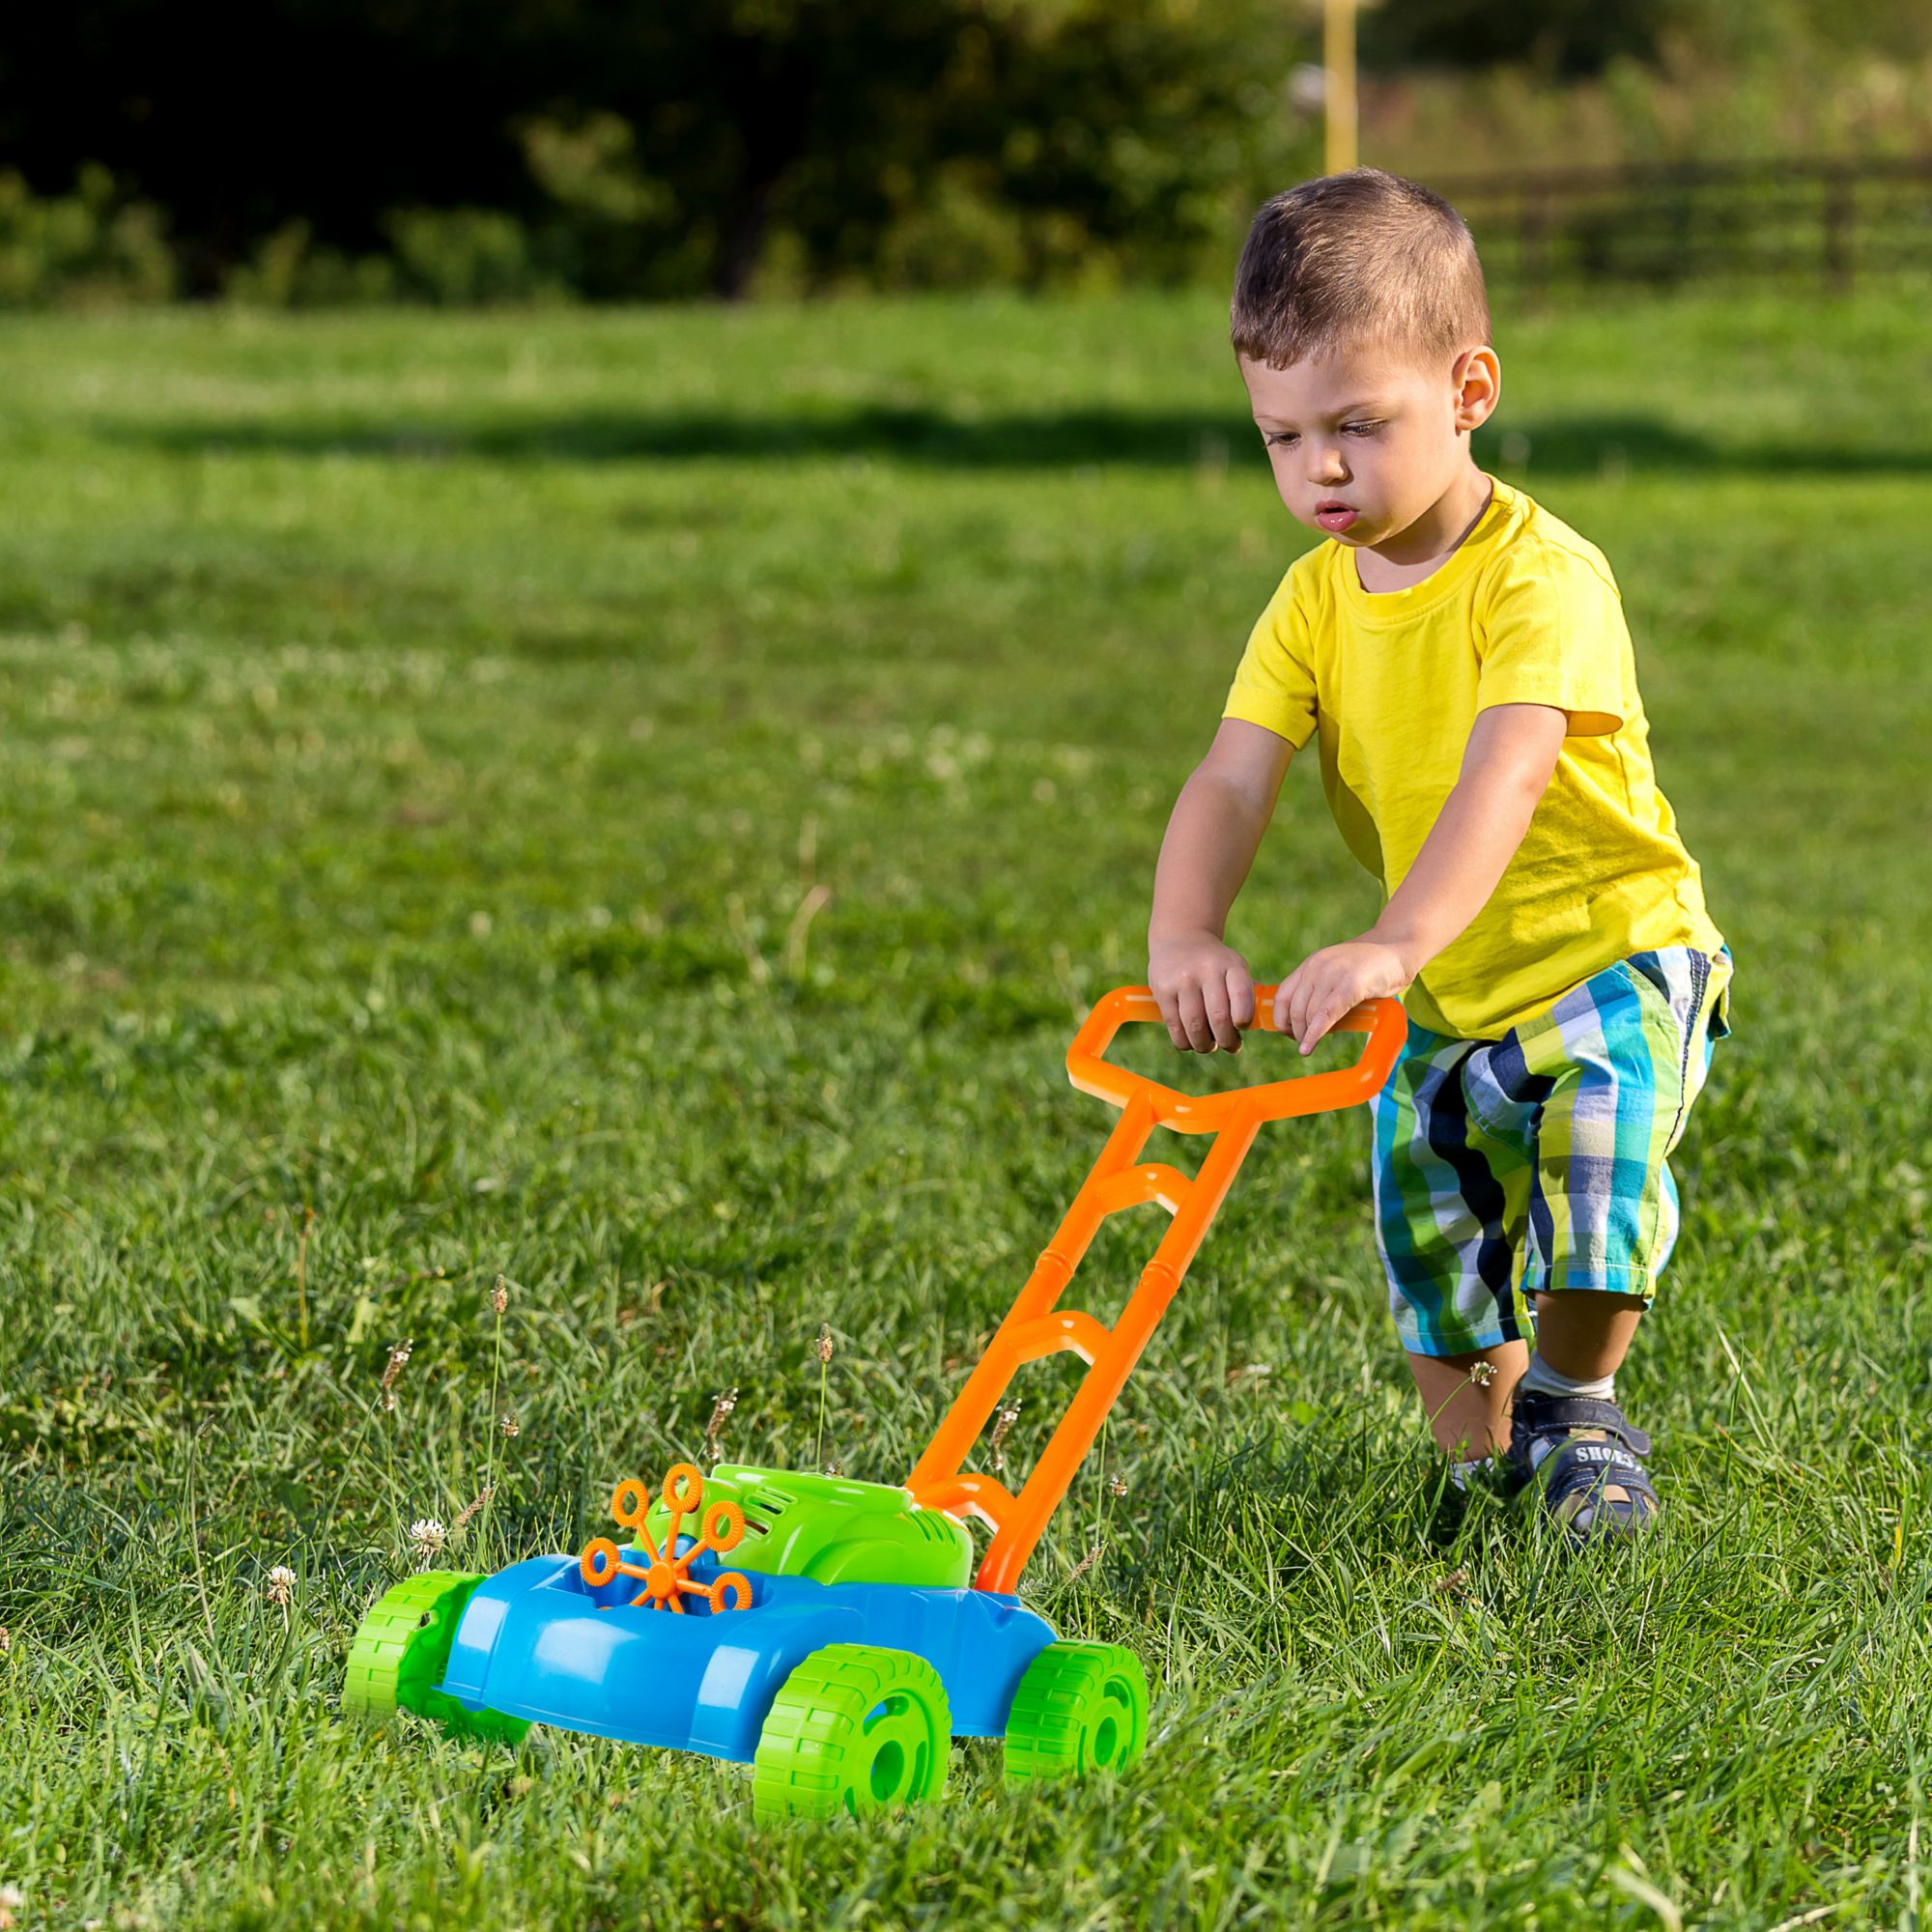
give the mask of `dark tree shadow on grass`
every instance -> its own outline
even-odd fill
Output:
[[[600,410],[490,418],[118,422],[103,426],[111,438],[186,455],[223,452],[347,456],[382,460],[578,464],[871,458],[892,464],[967,469],[1032,469],[1094,466],[1179,468],[1263,459],[1255,430],[1238,412],[1063,409],[966,416],[924,406],[872,407],[758,416],[715,410]],[[1528,479],[1603,473],[1804,474],[1847,478],[1932,474],[1932,448],[1720,441],[1654,417],[1632,414],[1509,419],[1478,434],[1475,452],[1482,464]]]

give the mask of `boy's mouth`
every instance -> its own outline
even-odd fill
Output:
[[[1315,520],[1321,527],[1332,533],[1338,533],[1347,529],[1357,520],[1358,512],[1352,507],[1337,499],[1324,499],[1316,506]]]

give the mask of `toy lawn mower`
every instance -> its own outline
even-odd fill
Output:
[[[1064,1640],[1015,1594],[1026,1564],[1199,1247],[1262,1123],[1366,1102],[1389,1075],[1406,1035],[1403,1009],[1387,999],[1359,1006],[1339,1026],[1371,1036],[1355,1065],[1205,1096],[1188,1096],[1105,1061],[1120,1026],[1160,1017],[1147,988],[1119,988],[1096,1003],[1066,1054],[1071,1084],[1122,1110],[1106,1146],[983,1355],[902,1487],[724,1463],[708,1474],[679,1463],[655,1495],[639,1481],[619,1484],[611,1509],[630,1539],[518,1562],[490,1577],[420,1573],[394,1586],[369,1610],[351,1646],[343,1707],[377,1717],[405,1709],[459,1735],[515,1742],[532,1722],[753,1764],[753,1814],[761,1821],[871,1811],[941,1793],[953,1737],[1002,1738],[1009,1782],[1067,1777],[1133,1762],[1146,1747],[1150,1691],[1139,1657],[1116,1643]],[[1021,1365],[1065,1350],[1089,1365],[1066,1411],[1018,1493],[962,1464]],[[1104,1217],[1156,1202],[1174,1218],[1114,1327],[1057,1303]],[[1213,1138],[1194,1177],[1137,1157],[1155,1125]],[[992,1532],[976,1572],[968,1515]],[[1257,988],[1257,1014],[1272,1015],[1272,987]]]

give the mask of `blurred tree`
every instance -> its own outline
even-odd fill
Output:
[[[1548,78],[1572,78],[1596,74],[1619,58],[1654,60],[1662,33],[1684,14],[1671,0],[1401,0],[1363,11],[1359,30],[1360,53],[1364,66],[1386,69],[1422,65],[1478,68],[1520,61]]]
[[[816,267],[865,253],[893,214],[892,183],[923,177],[932,166],[937,133],[933,110],[956,47],[977,11],[971,0],[688,0],[672,9],[653,0],[572,7],[573,108],[611,112],[632,126],[639,174],[664,185],[667,219],[692,225],[701,237],[710,290],[728,298],[746,293],[775,221],[810,226],[809,251]]]
[[[519,14],[520,0],[486,8],[476,0],[204,0],[190,9],[158,0],[75,0],[65,6],[10,8],[0,23],[0,147],[40,189],[64,187],[84,161],[99,161],[169,213],[189,291],[213,294],[257,242],[296,220],[344,249],[382,247],[384,213],[403,204],[512,206],[527,192],[527,174],[507,124],[533,81],[525,53],[542,19]]]
[[[398,291],[455,300],[467,290],[515,297],[566,288],[596,298],[744,294],[774,258],[788,287],[889,275],[916,282],[1193,273],[1225,261],[1249,209],[1266,192],[1319,165],[1317,123],[1284,93],[1291,69],[1314,50],[1320,8],[1305,0],[66,0],[0,11],[0,162],[18,173],[16,235],[40,234],[37,202],[50,196],[132,235],[192,294],[245,286],[267,300]],[[1711,81],[1773,61],[1799,77],[1845,70],[1868,48],[1917,63],[1932,42],[1926,0],[1866,0],[1854,20],[1836,0],[1385,0],[1361,17],[1366,63],[1514,70],[1532,94],[1603,72],[1624,97],[1652,103],[1651,66]],[[107,169],[113,206],[75,186],[91,163]]]
[[[1142,242],[1163,262],[1228,216],[1232,175],[1279,117],[1276,88],[1299,43],[1271,0],[210,0],[187,12],[163,0],[74,0],[65,7],[11,9],[0,28],[0,148],[42,192],[64,187],[92,160],[168,212],[189,289],[213,294],[266,246],[383,251],[406,211],[412,236],[426,238],[422,211],[475,213],[499,210],[536,227],[531,260],[593,296],[746,292],[774,228],[783,228],[810,282],[862,268],[945,171],[1015,212],[1037,274],[1049,269],[1056,222],[1065,247]]]
[[[989,199],[1019,214],[1028,280],[1039,281],[1056,269],[1061,252],[1131,248],[1138,274],[1182,274],[1199,269],[1204,245],[1237,238],[1254,204],[1317,159],[1313,124],[1289,108],[1286,92],[1291,68],[1312,50],[1312,27],[1274,0],[1222,0],[1124,5],[1119,0],[1035,0],[987,8],[959,44],[941,119],[948,155],[968,164]]]
[[[1305,40],[1273,0],[687,0],[682,7],[607,3],[582,9],[573,30],[582,72],[572,106],[612,115],[632,128],[637,178],[659,187],[663,225],[656,252],[697,243],[708,287],[726,298],[746,292],[774,230],[789,238],[808,285],[868,268],[888,232],[948,182],[1013,213],[1036,280],[1052,267],[1051,232],[1069,249],[1136,242],[1154,267],[1171,266],[1232,219],[1230,202],[1247,188],[1241,162],[1282,143],[1281,83]]]
[[[1775,52],[1827,65],[1852,48],[1907,60],[1920,60],[1932,46],[1932,13],[1923,0],[1862,0],[1855,9],[1842,0],[1364,0],[1359,31],[1363,63],[1385,71],[1420,66],[1476,69],[1519,63],[1546,81],[1587,78],[1602,73],[1619,59],[1656,65],[1671,41],[1705,62],[1744,68]]]

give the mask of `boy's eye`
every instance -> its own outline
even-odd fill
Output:
[[[1369,419],[1343,424],[1342,429],[1344,434],[1358,436],[1374,435],[1382,425],[1384,419]],[[1290,447],[1298,441],[1298,434],[1291,432],[1264,432],[1264,444],[1269,447]]]

